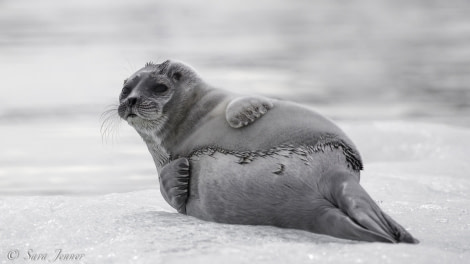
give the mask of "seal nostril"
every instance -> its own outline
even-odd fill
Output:
[[[137,102],[137,98],[135,97],[130,97],[132,98],[128,98],[127,103],[129,106],[134,106]]]

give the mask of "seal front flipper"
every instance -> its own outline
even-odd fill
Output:
[[[406,243],[420,243],[411,234],[382,211],[378,206],[361,186],[355,177],[349,172],[343,169],[332,169],[324,175],[321,184],[323,188],[322,192],[326,199],[334,206],[329,210],[325,210],[324,214],[316,219],[321,226],[322,231],[326,231],[327,234],[350,239],[370,241],[375,241],[395,243],[405,242]]]
[[[188,196],[189,184],[190,168],[188,159],[184,158],[179,158],[179,159],[172,161],[163,167],[159,175],[160,189],[162,195],[167,202],[180,213],[186,214],[186,203]]]
[[[262,116],[270,109],[274,106],[271,99],[259,96],[250,96],[248,97],[244,97],[233,99],[228,105],[226,109],[226,119],[230,126],[234,128],[240,128],[249,125]]]

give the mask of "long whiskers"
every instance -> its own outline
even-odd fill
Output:
[[[102,138],[102,142],[108,142],[109,138],[113,143],[115,138],[118,134],[120,123],[120,118],[118,114],[118,105],[113,104],[107,107],[108,109],[103,112],[100,117],[101,126],[100,129],[101,134]]]

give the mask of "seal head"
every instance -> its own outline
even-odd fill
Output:
[[[141,69],[125,80],[119,99],[120,104],[118,108],[118,112],[119,116],[140,132],[148,132],[148,134],[158,133],[168,120],[168,112],[172,113],[171,117],[177,117],[179,112],[179,107],[183,104],[172,104],[172,101],[178,101],[183,103],[191,98],[194,85],[200,83],[200,79],[195,73],[195,71],[187,70],[187,67],[174,67],[181,63],[166,61],[161,64],[148,63]]]
[[[192,68],[179,62],[171,61],[168,60],[160,64],[149,63],[125,80],[119,99],[118,115],[136,129],[136,130],[146,143],[154,159],[158,172],[170,157],[168,150],[162,144],[163,141],[168,142],[175,136],[175,131],[184,131],[179,126],[187,117],[192,105],[200,98],[205,91],[205,84]]]

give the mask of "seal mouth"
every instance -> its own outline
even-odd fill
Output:
[[[128,118],[132,118],[139,117],[135,114],[131,113],[127,115],[126,119]]]

